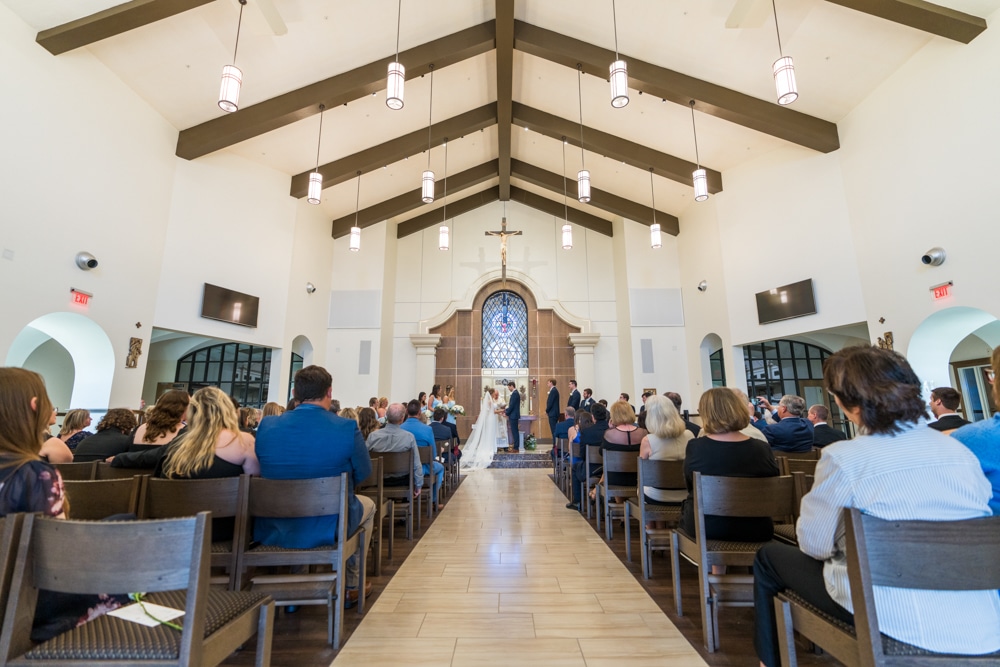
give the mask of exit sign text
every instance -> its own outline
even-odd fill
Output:
[[[937,300],[946,298],[950,296],[950,291],[953,284],[950,280],[949,282],[934,286],[930,288],[934,299]]]

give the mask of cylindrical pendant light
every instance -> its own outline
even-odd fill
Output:
[[[448,250],[450,246],[450,236],[449,229],[447,225],[447,173],[447,158],[448,154],[447,149],[447,137],[444,140],[444,170],[443,193],[444,202],[443,205],[443,217],[442,224],[439,229],[439,250]]]
[[[319,171],[319,165],[322,130],[323,112],[325,108],[324,104],[319,104],[320,113],[319,128],[317,145],[316,166],[315,171],[310,173],[309,178],[307,200],[309,204],[317,205],[321,203],[321,198],[323,179]]]
[[[422,183],[421,187],[422,195],[422,201],[425,203],[433,203],[435,195],[435,178],[434,173],[431,169],[431,151],[432,129],[433,89],[433,78],[434,64],[429,64],[430,76],[429,111],[428,130],[427,168],[422,175]]]
[[[779,50],[779,59],[774,62],[772,68],[778,98],[777,101],[779,105],[788,105],[795,101],[798,96],[793,62],[791,57],[783,54],[780,37],[780,32],[776,10],[775,0],[772,0],[772,7],[774,14],[776,33]]]
[[[709,196],[707,181],[707,174],[706,170],[700,167],[700,157],[698,147],[694,110],[695,100],[690,100],[693,133],[696,156],[696,164],[697,168],[693,171],[692,175],[695,197],[695,201],[700,202],[707,200]]]
[[[620,108],[624,107],[629,103],[628,90],[628,80],[627,65],[625,61],[620,59],[618,51],[617,28],[615,5],[614,0],[612,0],[614,34],[615,42],[615,60],[609,67],[611,91],[611,103],[614,108]]]
[[[360,181],[361,171],[357,171],[356,214],[355,225],[350,228],[349,249],[354,252],[358,252],[360,250],[361,240],[361,229],[358,223],[360,194]]]
[[[568,220],[568,193],[566,173],[566,137],[562,136],[562,147],[563,169],[562,173],[564,188],[564,218],[565,224],[563,224],[561,229],[562,235],[562,246],[564,250],[569,250],[573,248],[572,228]]]
[[[242,80],[242,71],[235,65],[242,18],[243,8],[248,0],[239,0],[240,6],[240,11],[233,58],[233,64],[224,66],[221,82],[218,105],[224,111],[231,113],[237,111]]]
[[[578,173],[578,200],[582,203],[589,203],[591,198],[590,177],[590,173],[585,167],[584,156],[585,154],[583,136],[582,101],[582,64],[578,64],[578,95],[580,126],[581,167]]]
[[[651,166],[650,168],[651,199],[653,216],[653,223],[650,228],[650,240],[651,248],[658,249],[662,247],[662,238],[661,227],[656,221],[655,192],[653,185],[653,168]]]
[[[404,102],[405,67],[399,63],[399,42],[401,10],[401,0],[399,0],[397,11],[397,26],[396,57],[394,62],[390,63],[388,67],[386,105],[393,110],[398,110],[403,108]]]

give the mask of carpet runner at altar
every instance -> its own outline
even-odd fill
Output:
[[[489,468],[496,469],[529,468],[552,468],[552,461],[548,451],[541,451],[518,453],[510,453],[498,451],[495,456]]]

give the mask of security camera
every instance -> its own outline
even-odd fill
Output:
[[[921,256],[921,262],[926,265],[937,266],[943,264],[946,258],[946,253],[944,249],[939,247],[934,247]]]
[[[97,267],[98,265],[98,261],[90,252],[79,252],[75,258],[76,265],[83,270],[88,271]]]
[[[308,281],[305,287],[306,291],[310,294],[315,293],[316,289],[315,285]]]
[[[702,280],[697,286],[698,291],[703,292],[707,291],[708,287],[708,284],[706,280]]]

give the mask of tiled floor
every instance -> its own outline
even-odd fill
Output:
[[[564,508],[566,500],[543,470],[489,470],[471,473],[400,568],[338,655],[333,665],[450,665],[457,667],[504,664],[580,667],[643,667],[650,665],[702,666],[706,664],[584,518]]]

